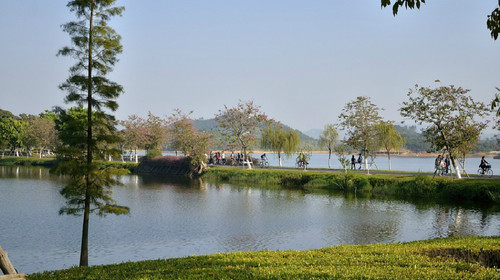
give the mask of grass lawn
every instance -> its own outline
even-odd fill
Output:
[[[438,239],[401,244],[349,245],[342,245],[317,250],[299,251],[269,251],[224,253],[202,256],[194,256],[174,259],[131,262],[113,265],[95,266],[88,268],[77,268],[29,275],[27,279],[171,279],[500,279],[500,237],[470,237],[468,238],[456,238]]]

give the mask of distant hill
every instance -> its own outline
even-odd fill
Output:
[[[321,129],[311,129],[307,131],[306,130],[305,134],[317,140],[319,139],[321,134],[324,131]]]
[[[423,152],[428,151],[431,147],[431,145],[425,141],[425,137],[421,133],[417,131],[417,126],[406,126],[394,125],[395,128],[405,140],[405,147],[409,150],[413,152]]]
[[[213,118],[211,119],[201,119],[193,120],[193,125],[200,131],[202,131],[212,133],[217,135],[218,133],[218,122]],[[317,139],[314,138],[309,136],[298,130],[294,129],[289,126],[282,124],[285,130],[293,130],[297,131],[302,142],[308,143],[314,146],[317,146]],[[260,131],[257,133],[259,133],[258,137],[260,137]]]
[[[416,126],[405,126],[395,125],[396,129],[406,141],[405,146],[407,149],[413,152],[421,152],[430,151],[431,145],[425,141],[425,138],[422,133],[418,131]],[[500,143],[494,138],[490,138],[482,136],[478,143],[473,152],[481,152],[500,151]]]

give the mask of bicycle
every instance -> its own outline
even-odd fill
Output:
[[[303,162],[299,160],[297,160],[295,164],[295,168],[307,168],[308,163],[307,162]]]
[[[261,160],[259,164],[260,167],[263,168],[269,168],[269,162],[266,160]]]
[[[488,165],[483,168],[479,168],[477,174],[478,172],[478,175],[482,176],[486,176],[490,177],[493,176],[493,171],[491,169],[491,165]]]

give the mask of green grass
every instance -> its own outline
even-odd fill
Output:
[[[52,167],[57,164],[57,160],[54,158],[42,158],[28,157],[30,158],[22,157],[5,157],[0,159],[0,166],[37,166]],[[134,162],[105,161],[96,161],[100,166],[102,168],[107,168],[111,167],[119,169],[126,169],[132,172],[138,164]]]
[[[500,237],[471,237],[467,238],[450,238],[413,242],[404,244],[342,245],[317,250],[297,251],[269,251],[224,253],[202,256],[125,263],[113,265],[96,266],[88,268],[75,268],[29,275],[27,279],[33,280],[44,279],[48,280],[53,279],[172,279],[500,279]]]
[[[42,158],[28,157],[30,158],[24,157],[3,157],[5,158],[0,158],[0,166],[41,166],[50,167],[54,166],[57,162],[54,158]]]
[[[442,177],[433,177],[423,174],[413,176],[393,174],[387,175],[369,175],[351,172],[346,173],[340,172],[336,173],[332,172],[285,170],[226,168],[213,168],[203,175],[203,179],[233,183],[243,183],[273,185],[289,188],[321,189],[374,194],[380,196],[389,196],[401,198],[422,199],[431,198],[452,201],[466,201],[500,203],[500,179],[489,179],[477,178],[460,180]]]

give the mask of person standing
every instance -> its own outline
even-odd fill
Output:
[[[360,170],[362,166],[362,159],[363,161],[362,157],[361,152],[358,157],[357,162],[359,164],[359,168],[358,169]]]
[[[439,176],[441,176],[441,165],[442,157],[443,156],[439,155],[438,156],[435,160],[435,169],[434,174],[438,173]]]
[[[351,170],[356,169],[355,164],[356,166],[356,160],[354,155],[352,155],[351,162]]]
[[[445,159],[444,161],[446,166],[444,167],[446,168],[445,171],[446,175],[448,174],[450,167],[450,162],[449,155],[446,155]]]

